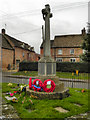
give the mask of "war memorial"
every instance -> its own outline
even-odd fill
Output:
[[[31,78],[30,77],[29,83],[29,87],[27,87],[26,92],[27,90],[27,95],[32,95],[30,94],[37,96],[39,100],[40,99],[62,99],[69,96],[69,89],[68,89],[64,87],[64,83],[62,83],[56,75],[56,61],[51,57],[50,44],[50,18],[52,18],[52,15],[49,4],[47,4],[44,9],[42,9],[43,20],[45,21],[45,39],[43,41],[43,55],[39,61],[38,62],[38,75],[34,81],[33,82]]]

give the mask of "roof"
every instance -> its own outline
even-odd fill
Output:
[[[3,39],[2,43],[4,46],[8,46],[9,47],[7,43],[5,43],[6,39],[9,43],[9,44],[12,43],[13,43],[14,47],[18,47],[26,50],[33,51],[32,47],[26,43],[16,39],[6,34],[3,34]],[[12,44],[11,45],[13,48]],[[11,42],[9,42],[9,41],[10,41]]]
[[[50,45],[52,48],[54,41],[54,40],[50,40]],[[40,47],[41,48],[43,48],[43,41]]]
[[[0,35],[3,42],[2,43],[2,48],[10,49],[14,49],[13,48],[6,38],[1,34]]]
[[[83,38],[82,34],[75,34],[71,35],[65,35],[55,36],[54,40],[50,40],[51,44],[51,48],[54,47],[64,47],[62,48],[68,47],[66,48],[71,47],[81,47],[82,41],[83,43]],[[42,43],[40,48],[43,48],[43,43]]]
[[[80,47],[83,41],[83,38],[81,34],[76,34],[78,35],[69,35],[55,36],[55,37],[53,45],[53,47]]]

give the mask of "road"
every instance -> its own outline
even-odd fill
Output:
[[[17,78],[5,77],[5,76],[13,73],[6,73],[8,72],[4,73],[6,72],[2,73],[2,82],[5,83],[11,83],[24,84],[28,84],[29,83],[29,79],[25,78]],[[73,82],[61,81],[64,83],[65,87],[69,87],[78,88],[84,88],[88,89],[88,83],[78,82]]]

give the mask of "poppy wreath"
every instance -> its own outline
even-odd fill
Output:
[[[54,81],[50,80],[52,79],[48,79],[44,81],[43,90],[46,92],[53,92],[55,88],[55,84]],[[51,88],[47,88],[47,82],[50,81],[51,81]]]
[[[33,82],[33,87],[34,91],[41,91],[42,87],[43,89],[43,84],[41,80],[39,79],[35,79]],[[36,86],[36,81],[39,81],[39,87]]]
[[[32,89],[32,78],[30,76],[29,81],[29,89]]]

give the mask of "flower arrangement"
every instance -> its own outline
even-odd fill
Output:
[[[19,100],[14,98],[13,97],[12,102],[17,103],[18,101]]]
[[[11,98],[14,94],[12,93],[10,93]]]
[[[8,86],[12,86],[12,83],[8,83]]]

